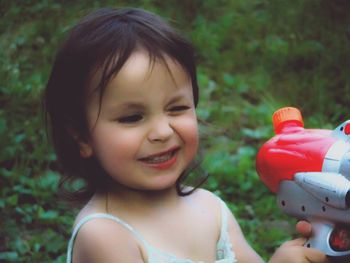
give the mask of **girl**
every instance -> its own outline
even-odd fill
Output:
[[[174,30],[157,16],[139,9],[103,9],[90,14],[71,30],[70,35],[58,52],[46,90],[44,101],[52,132],[52,137],[59,162],[67,178],[83,178],[87,185],[77,193],[79,199],[88,201],[76,217],[75,226],[68,248],[67,262],[228,262],[263,262],[247,243],[233,215],[219,198],[197,186],[192,188],[183,185],[196,154],[198,143],[197,121],[195,111],[198,100],[198,87],[192,47]],[[279,247],[270,262],[325,262],[325,256],[319,252],[302,247],[302,240],[296,240]]]

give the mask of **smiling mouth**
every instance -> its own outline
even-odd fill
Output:
[[[170,150],[166,152],[165,152],[155,155],[139,159],[140,161],[145,162],[149,164],[157,164],[166,162],[170,160],[175,156],[179,149],[180,148],[175,148],[177,149]]]

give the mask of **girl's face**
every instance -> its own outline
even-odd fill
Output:
[[[82,145],[86,157],[95,156],[105,170],[120,186],[140,190],[162,190],[173,186],[180,175],[193,159],[197,151],[198,142],[197,123],[193,98],[191,81],[189,77],[179,64],[169,58],[165,59],[168,66],[157,60],[152,67],[147,52],[143,51],[135,51],[131,56],[118,74],[110,82],[106,89],[102,99],[101,110],[99,115],[99,92],[94,92],[87,101],[87,117],[90,128],[90,136],[87,142]]]

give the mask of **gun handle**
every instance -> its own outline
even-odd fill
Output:
[[[350,262],[350,250],[340,250],[336,248],[332,244],[331,240],[332,234],[336,228],[336,227],[333,223],[325,221],[311,221],[310,222],[312,226],[313,234],[307,241],[304,246],[317,249],[323,252],[331,258],[331,262]]]

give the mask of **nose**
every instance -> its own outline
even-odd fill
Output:
[[[162,117],[155,118],[151,123],[150,129],[148,135],[148,137],[149,141],[154,142],[158,142],[167,141],[174,133],[174,131],[171,125],[170,120],[166,117],[162,116]]]

